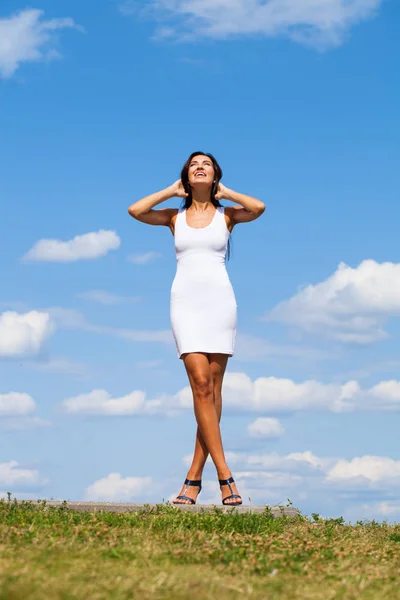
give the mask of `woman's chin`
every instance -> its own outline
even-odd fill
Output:
[[[190,183],[192,189],[196,190],[200,190],[209,189],[212,187],[212,182],[208,181],[196,181]]]

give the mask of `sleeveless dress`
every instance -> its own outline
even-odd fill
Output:
[[[173,333],[179,358],[184,354],[196,352],[226,354],[233,357],[235,347],[237,316],[237,307],[235,295],[225,265],[225,261],[230,233],[226,224],[223,207],[218,207],[210,224],[203,228],[192,228],[187,224],[186,209],[179,209],[175,224],[175,248],[177,260],[177,269],[171,290],[170,314]]]

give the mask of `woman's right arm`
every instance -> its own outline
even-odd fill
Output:
[[[154,207],[163,202],[173,197],[178,197],[185,198],[187,197],[180,179],[174,184],[160,191],[152,194],[132,204],[128,209],[129,214],[134,218],[144,223],[152,225],[157,225],[170,226],[172,217],[176,214],[176,209],[163,209],[153,210]]]

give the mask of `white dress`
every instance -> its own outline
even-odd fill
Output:
[[[225,260],[230,233],[226,224],[223,207],[218,207],[210,224],[203,228],[192,228],[187,224],[186,209],[180,209],[175,222],[175,248],[177,260],[177,271],[172,285],[170,314],[173,333],[179,358],[184,354],[196,352],[226,354],[230,356],[234,355],[237,320],[237,305],[233,289],[225,265]]]

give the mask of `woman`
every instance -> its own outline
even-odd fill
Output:
[[[146,224],[168,226],[175,238],[175,247],[177,258],[177,270],[171,291],[171,322],[179,358],[183,360],[193,394],[195,415],[198,426],[193,460],[180,495],[174,500],[174,504],[195,504],[201,489],[201,477],[209,453],[216,467],[224,505],[236,506],[243,503],[225,459],[219,425],[222,408],[221,390],[228,359],[234,352],[237,308],[234,293],[225,266],[225,258],[229,245],[230,235],[235,225],[255,220],[264,212],[265,206],[261,201],[227,188],[221,183],[222,171],[215,158],[210,154],[195,152],[189,158],[183,168],[180,179],[171,186],[138,201],[129,207],[129,215]],[[168,208],[154,210],[155,206],[173,197],[183,198],[185,202],[182,209]],[[220,203],[222,199],[237,202],[239,206],[222,207]]]

